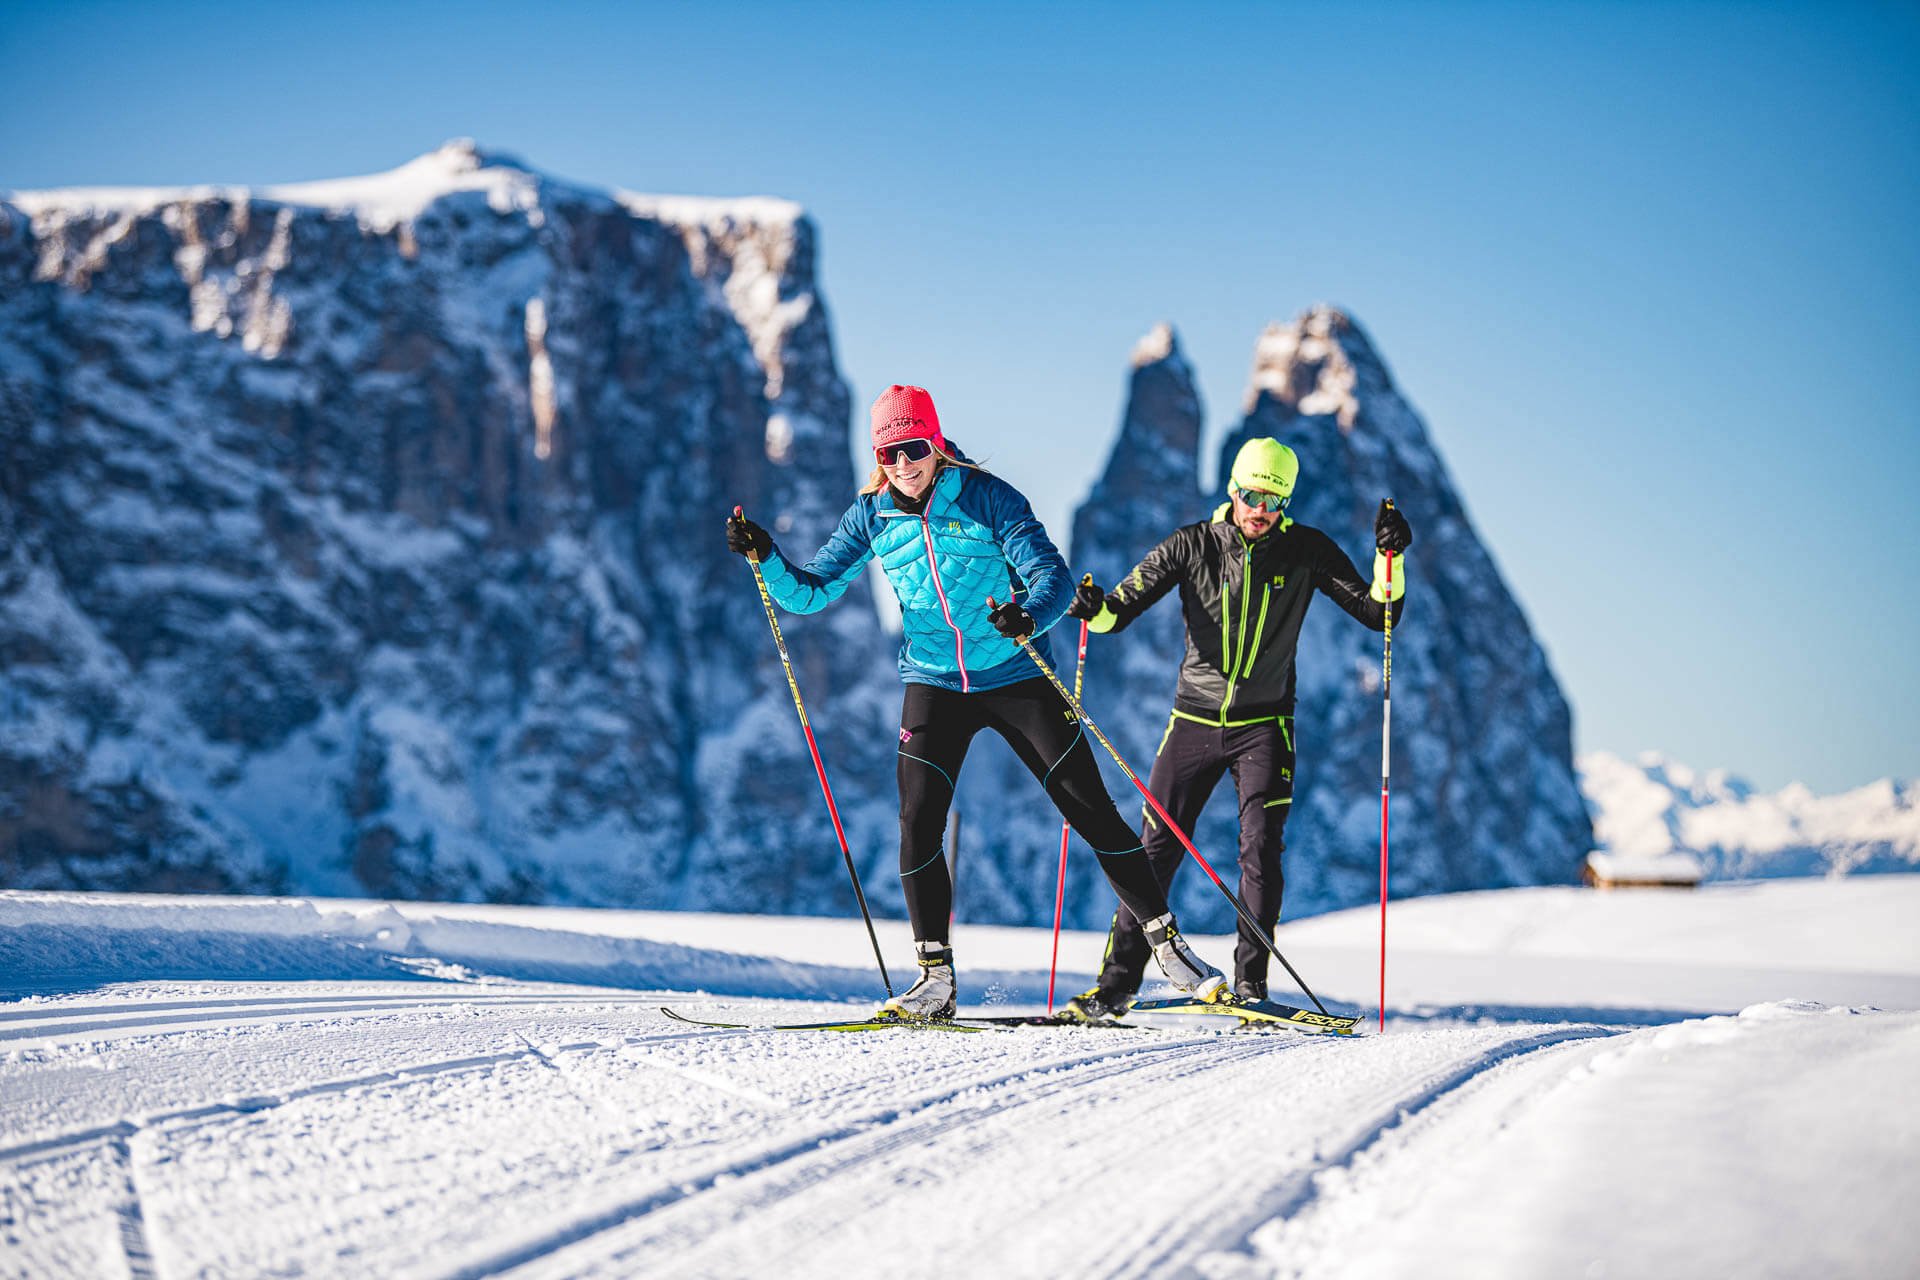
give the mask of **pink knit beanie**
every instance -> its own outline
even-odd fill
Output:
[[[905,440],[921,438],[930,439],[943,452],[949,450],[930,394],[924,388],[895,384],[883,391],[873,404],[870,412],[872,445],[876,450]]]

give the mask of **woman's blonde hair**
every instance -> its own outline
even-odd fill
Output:
[[[935,471],[935,477],[949,465],[964,467],[987,474],[984,467],[961,458],[936,443],[932,446],[938,460]],[[876,494],[887,486],[888,478],[884,467],[876,465],[865,484],[857,491],[862,495]]]

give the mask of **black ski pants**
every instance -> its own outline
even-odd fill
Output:
[[[1239,859],[1241,897],[1270,937],[1281,912],[1283,832],[1293,797],[1294,748],[1290,715],[1231,727],[1205,724],[1176,715],[1172,717],[1149,776],[1148,789],[1185,833],[1191,834],[1211,793],[1225,773],[1231,769],[1238,797],[1240,824]],[[1099,986],[1104,992],[1133,994],[1140,986],[1149,952],[1138,917],[1124,902],[1115,914]],[[1188,855],[1180,840],[1148,809],[1144,844],[1159,884],[1167,889]],[[1266,983],[1269,954],[1264,943],[1241,920],[1235,954],[1235,982]]]
[[[1041,783],[1048,797],[1082,840],[1099,854],[1099,864],[1132,919],[1152,919],[1166,912],[1165,897],[1137,834],[1120,813],[1101,778],[1088,736],[1058,691],[1041,676],[1009,686],[964,693],[916,683],[907,684],[902,704],[898,769],[900,804],[900,873],[915,940],[948,942],[953,886],[941,843],[959,771],[973,737],[984,728],[997,732]]]

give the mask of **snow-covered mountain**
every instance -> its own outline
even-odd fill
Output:
[[[1920,871],[1920,781],[1884,779],[1838,795],[1818,796],[1797,782],[1776,793],[1760,794],[1742,780],[1720,770],[1702,773],[1653,752],[1630,762],[1605,752],[1590,752],[1579,757],[1582,786],[1593,810],[1596,840],[1607,852],[1641,858],[1681,852],[1695,856],[1710,880]]]
[[[822,538],[850,486],[848,405],[815,281],[814,226],[788,202],[656,200],[567,184],[462,141],[375,178],[267,189],[15,193],[0,203],[0,879],[15,886],[260,889],[793,910],[826,902],[843,872],[789,835],[819,802],[749,579],[718,536],[732,502],[800,541]],[[886,658],[859,606],[789,624],[831,759],[856,777],[891,770],[866,675]]]

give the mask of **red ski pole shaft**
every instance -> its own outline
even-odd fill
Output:
[[[1158,816],[1215,885],[1234,906],[1241,920],[1281,964],[1323,1015],[1332,1016],[1278,948],[1268,932],[1262,927],[1238,894],[1224,882],[1215,870],[1199,852],[1185,832],[1170,816],[1084,709],[1079,698],[1068,689],[1049,665],[1032,646],[1030,638],[1023,638],[1017,642],[1060,694],[1083,724],[1103,746]],[[993,609],[995,602],[989,596],[988,607]]]
[[[748,558],[783,667],[839,845],[889,998],[895,995],[886,969],[868,905],[857,872],[797,683],[791,661],[757,554],[749,554]],[[734,515],[744,520],[743,508],[735,506]]]
[[[1063,914],[1064,888],[1069,842],[1070,824],[1063,818],[1059,853],[1053,933],[1053,946],[1050,967],[1047,1010],[1049,1014],[1053,1013],[1055,994],[1059,939]],[[1088,622],[1082,619],[1080,627],[1074,690],[1077,699],[1082,689],[1088,637]],[[1091,574],[1085,580],[1091,583]]]
[[[1385,554],[1385,579],[1387,600],[1384,609],[1382,769],[1381,806],[1379,978],[1378,1001],[1378,1027],[1384,1033],[1387,904],[1389,893],[1389,825],[1391,686],[1392,664],[1391,654],[1393,621],[1392,596],[1394,553],[1388,550]],[[1393,501],[1387,499],[1385,504],[1390,510]]]

